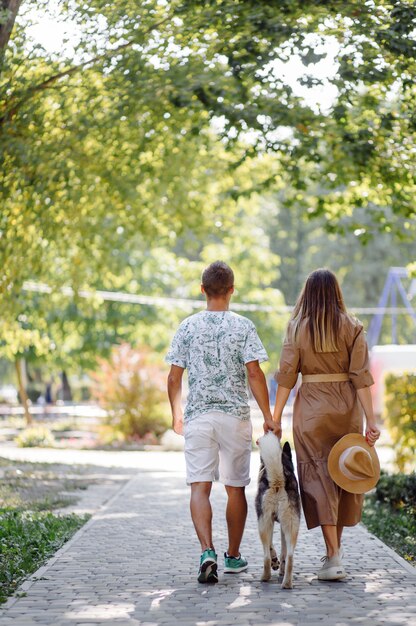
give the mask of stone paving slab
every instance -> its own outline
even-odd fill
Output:
[[[249,516],[242,550],[249,560],[249,571],[238,575],[224,575],[222,558],[219,562],[220,583],[214,586],[199,585],[196,581],[199,550],[189,513],[189,488],[185,485],[182,471],[177,471],[172,454],[167,452],[164,465],[155,466],[142,469],[42,568],[19,590],[27,595],[11,599],[0,613],[0,626],[101,626],[106,625],[139,626],[347,626],[363,624],[397,626],[416,626],[416,571],[360,526],[345,531],[345,542],[347,579],[334,583],[317,581],[316,575],[324,549],[320,530],[307,531],[303,524],[295,556],[295,589],[281,590],[276,573],[270,583],[259,582],[262,569],[261,546],[258,536],[254,508],[255,478],[248,490]],[[225,495],[221,485],[213,485],[214,541],[219,555],[226,549],[226,527],[224,519]],[[253,478],[259,458],[253,455]]]

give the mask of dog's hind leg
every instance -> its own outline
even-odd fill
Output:
[[[271,566],[273,570],[278,570],[279,568],[279,559],[277,555],[277,553],[273,545],[272,545],[270,549],[271,559]]]
[[[293,589],[293,547],[289,541],[287,543],[287,551],[285,567],[284,576],[281,586],[282,589]]]
[[[298,535],[299,527],[299,523],[293,523],[288,528],[282,529],[282,535],[285,534],[286,560],[285,567],[284,576],[281,587],[284,589],[293,589],[293,563],[294,551],[296,544]]]
[[[287,551],[286,538],[282,522],[280,527],[281,531],[281,549],[280,562],[279,575],[284,576],[285,572],[286,562]]]
[[[259,525],[259,534],[263,545],[264,555],[264,567],[262,576],[261,580],[266,581],[270,580],[271,576],[271,566],[272,560],[271,555],[272,541],[274,520],[269,516],[266,517],[263,513],[258,521]]]

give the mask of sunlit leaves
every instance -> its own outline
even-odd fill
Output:
[[[43,338],[30,335],[36,324],[26,328],[15,319],[21,305],[17,297],[26,278],[49,283],[57,294],[61,286],[127,289],[136,280],[136,289],[177,290],[173,272],[167,272],[170,283],[161,278],[151,250],[167,250],[168,264],[182,275],[176,253],[188,268],[232,248],[231,261],[268,289],[270,274],[279,261],[272,255],[261,256],[268,246],[243,218],[262,194],[284,194],[286,207],[301,207],[303,218],[322,217],[329,232],[357,231],[364,242],[379,231],[412,238],[415,224],[415,70],[414,7],[408,3],[366,2],[258,2],[230,0],[176,2],[91,1],[70,0],[57,3],[25,2],[6,51],[0,85],[0,201],[0,286],[3,299],[2,313],[22,334],[21,350],[26,351],[30,336],[43,355]],[[62,43],[54,49],[33,39],[34,9],[52,14],[59,29],[66,26]],[[100,349],[131,330],[128,311],[125,331],[112,325],[107,334],[104,318],[94,330],[95,313],[82,331],[89,349],[100,342]],[[312,101],[309,94],[316,88],[331,91],[332,98]],[[67,346],[62,338],[62,354],[82,350],[82,340]],[[50,315],[49,301],[41,300],[39,315]],[[151,267],[158,279],[148,284],[144,267]],[[303,72],[293,81],[294,58]],[[256,246],[262,248],[255,265],[251,252]],[[326,60],[328,64],[326,76],[316,69]],[[154,324],[163,324],[157,316],[147,312]],[[67,328],[76,330],[69,312]],[[245,233],[239,236],[235,226],[240,223]]]

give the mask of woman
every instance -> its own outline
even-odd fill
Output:
[[[369,388],[374,382],[369,371],[368,351],[362,324],[347,313],[340,287],[334,274],[326,269],[318,269],[310,274],[294,308],[288,327],[276,379],[278,385],[273,419],[280,424],[283,409],[300,371],[303,380],[295,399],[293,415],[293,429],[303,509],[308,529],[321,526],[327,551],[323,566],[318,573],[318,578],[324,580],[336,580],[347,576],[341,561],[340,547],[343,527],[356,525],[361,519],[363,496],[349,493],[337,486],[330,477],[327,468],[327,459],[332,446],[345,434],[363,432],[362,408],[366,416],[366,438],[369,445],[374,445],[380,434],[374,416],[371,396]]]

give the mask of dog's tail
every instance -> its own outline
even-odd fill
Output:
[[[267,472],[267,476],[270,486],[275,488],[277,490],[285,486],[285,481],[282,463],[282,453],[279,440],[275,434],[270,431],[259,439],[260,453]]]

